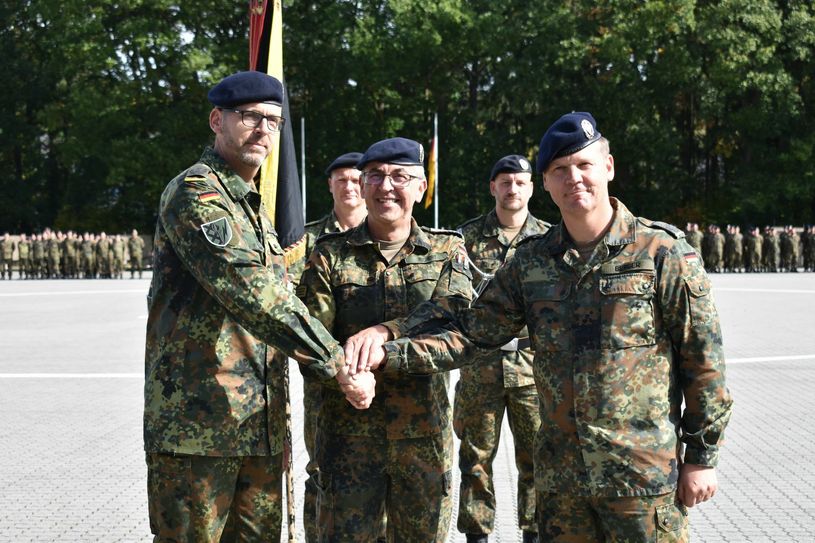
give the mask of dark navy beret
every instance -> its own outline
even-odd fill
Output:
[[[491,181],[495,179],[498,174],[503,173],[531,173],[532,171],[531,165],[525,157],[518,155],[508,155],[498,160],[493,167],[490,176]]]
[[[379,162],[389,164],[419,166],[423,165],[424,159],[424,151],[423,147],[420,143],[406,138],[397,137],[380,141],[370,146],[357,163],[356,168],[362,170],[368,163],[375,162]]]
[[[569,155],[577,152],[600,139],[601,135],[596,128],[596,121],[589,112],[573,112],[564,115],[548,128],[541,140],[536,166],[538,173],[544,173],[554,159]]]
[[[332,162],[325,171],[326,176],[330,176],[332,171],[339,168],[356,168],[357,163],[363,155],[358,152],[350,152],[341,155]]]
[[[283,100],[283,85],[278,79],[264,73],[256,71],[245,71],[236,73],[226,77],[213,87],[208,93],[208,99],[214,106],[229,108],[248,103],[267,102],[282,106]]]

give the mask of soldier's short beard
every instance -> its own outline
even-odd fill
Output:
[[[249,166],[256,167],[260,167],[263,163],[266,157],[264,156],[262,157],[258,155],[247,152],[241,152],[239,155],[240,161]]]

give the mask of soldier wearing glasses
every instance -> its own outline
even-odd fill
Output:
[[[289,267],[290,278],[298,283],[307,259],[319,238],[326,234],[344,231],[359,224],[365,217],[367,212],[362,193],[361,173],[355,166],[363,154],[358,152],[349,152],[336,157],[325,171],[328,188],[332,196],[333,204],[332,211],[320,219],[305,224],[306,239],[305,258]],[[317,526],[318,467],[315,454],[315,439],[322,384],[319,379],[312,377],[307,369],[301,367],[303,376],[304,396],[304,440],[309,460],[306,469],[308,476],[305,484],[303,518],[304,529],[307,543],[312,543],[318,541]]]
[[[162,193],[154,246],[154,273],[148,300],[145,382],[144,436],[148,476],[149,517],[155,541],[234,541],[261,542],[280,541],[284,420],[284,383],[279,352],[311,367],[322,379],[335,378],[357,408],[369,406],[375,382],[370,372],[355,380],[348,376],[341,347],[288,289],[283,253],[253,180],[270,149],[272,134],[281,128],[282,83],[260,72],[241,72],[225,78],[208,93],[213,107],[208,120],[215,135],[214,147],[206,149],[198,162],[171,181]]]
[[[375,541],[379,536],[384,512],[387,516],[387,541],[445,543],[450,522],[453,443],[446,375],[418,376],[401,374],[377,378],[376,398],[367,412],[350,410],[336,386],[323,384],[315,450],[319,467],[318,527],[321,541]],[[353,338],[362,350],[378,336],[399,335],[404,317],[420,303],[431,300],[454,311],[465,308],[470,302],[471,280],[463,239],[455,232],[419,227],[412,217],[413,205],[421,200],[427,185],[423,167],[423,148],[418,142],[402,138],[393,138],[371,145],[356,166],[363,171],[363,192],[369,214],[364,222],[345,232],[325,235],[320,238],[306,265],[297,292],[311,312],[340,341]],[[366,336],[357,333],[371,326]]]

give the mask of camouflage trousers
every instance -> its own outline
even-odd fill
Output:
[[[538,493],[538,530],[540,542],[571,543],[632,543],[655,542],[685,543],[689,541],[687,508],[678,502],[675,491],[664,495],[631,497],[586,497],[547,493]]]
[[[148,498],[150,525],[154,543],[211,542],[280,542],[282,518],[282,454],[270,456],[214,457],[148,453],[146,457],[148,470]]]
[[[131,255],[130,260],[130,277],[133,278],[137,270],[140,277],[142,277],[142,273],[141,262],[142,258],[141,255]]]
[[[451,492],[453,439],[451,430],[448,425],[438,434],[418,438],[393,440],[356,436],[334,435],[322,428],[318,431],[316,444],[319,467],[318,529],[320,543],[354,542],[361,543],[373,543],[381,535],[383,515],[387,514],[387,541],[403,543],[445,543],[447,539],[452,508]]]
[[[317,429],[317,423],[320,409],[322,389],[322,383],[318,380],[304,376],[303,381],[304,394],[303,398],[304,406],[303,436],[309,460],[306,466],[307,477],[304,490],[303,521],[306,543],[314,543],[318,542],[317,521],[317,501],[319,493],[319,468],[316,457],[315,444]]]
[[[493,530],[496,507],[492,465],[498,450],[503,419],[505,410],[514,441],[515,461],[518,470],[517,493],[518,524],[523,531],[536,531],[533,449],[534,438],[540,425],[539,403],[535,385],[512,388],[505,388],[501,382],[483,383],[459,381],[456,386],[454,409],[454,430],[461,441],[459,453],[459,466],[461,477],[457,527],[460,532],[474,534],[490,534]]]

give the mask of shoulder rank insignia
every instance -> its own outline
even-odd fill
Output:
[[[219,247],[223,247],[227,245],[232,238],[232,231],[229,223],[226,217],[221,217],[221,218],[202,224],[201,229],[206,239],[213,245]]]

